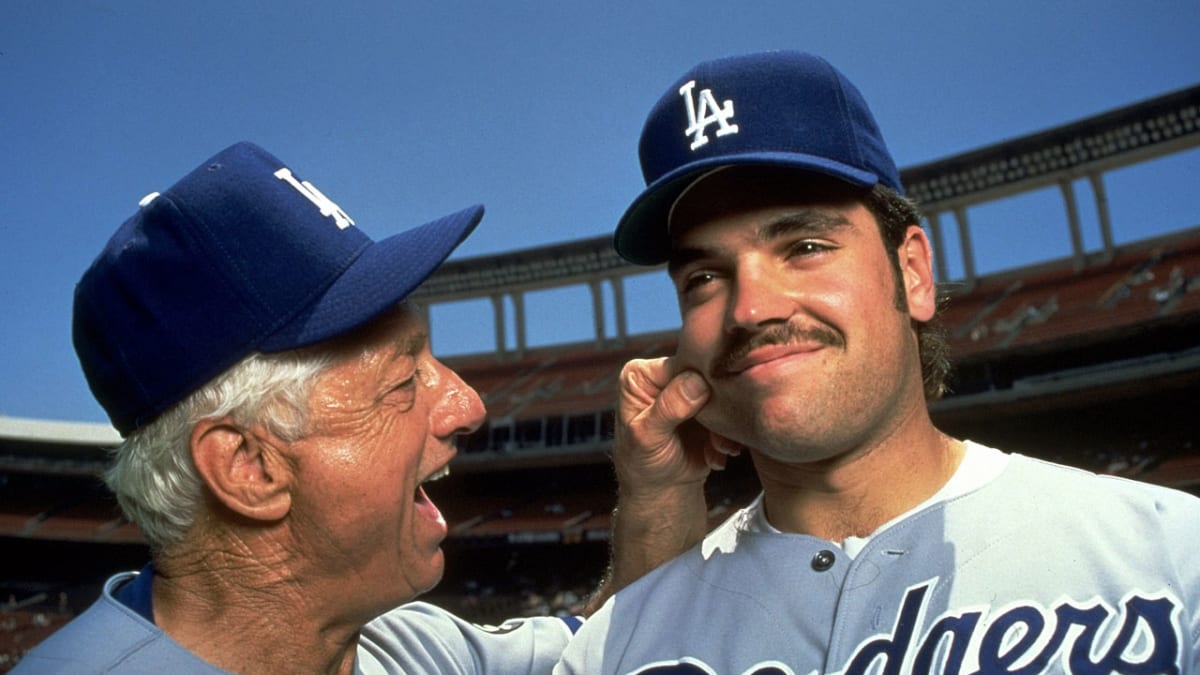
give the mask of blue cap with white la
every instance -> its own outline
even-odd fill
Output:
[[[720,166],[759,165],[790,167],[817,172],[866,188],[880,183],[902,193],[898,171],[871,111],[857,88],[840,72],[819,56],[793,51],[775,51],[719,59],[699,64],[674,83],[652,108],[641,135],[639,154],[647,188],[633,201],[617,226],[613,243],[619,255],[634,263],[652,265],[666,261],[669,253],[668,214],[677,197],[699,177]]]
[[[253,143],[238,143],[218,153],[165,191],[144,198],[138,211],[121,225],[75,287],[73,343],[92,391],[122,435],[138,428],[252,352],[296,349],[339,336],[375,318],[414,291],[477,226],[484,208],[477,205],[375,242],[360,230],[346,212],[310,182],[302,179],[281,161]]]

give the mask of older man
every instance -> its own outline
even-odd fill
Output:
[[[110,579],[95,605],[24,657],[16,672],[376,672],[532,672],[548,670],[578,622],[547,617],[511,623],[499,631],[485,631],[428,604],[404,604],[440,581],[446,523],[421,486],[445,474],[455,451],[455,437],[476,429],[486,414],[478,394],[430,353],[427,326],[404,300],[477,225],[484,209],[475,206],[385,239],[373,242],[339,206],[265,150],[242,142],[224,150],[163,192],[143,198],[137,213],[122,225],[78,283],[74,311],[74,343],[92,391],[124,438],[106,479],[127,515],[140,526],[152,549],[151,565]],[[642,524],[655,523],[655,493],[652,474],[625,513],[634,520],[624,575],[661,558]]]
[[[749,452],[764,490],[758,499],[706,536],[700,545],[632,584],[590,618],[565,652],[561,672],[596,673],[1176,673],[1200,671],[1200,573],[1191,544],[1200,536],[1200,500],[1182,492],[1078,471],[948,436],[933,425],[925,403],[940,396],[947,362],[936,319],[938,306],[930,246],[874,118],[856,87],[828,62],[807,53],[770,52],[702,62],[669,87],[646,121],[639,150],[647,185],[617,226],[615,247],[628,261],[667,265],[683,318],[677,354],[667,360],[634,362],[627,366],[618,438],[677,453],[701,425],[719,447]],[[659,426],[647,434],[640,410],[656,403],[661,386],[700,375],[712,386],[708,401],[677,409],[678,418],[695,417],[670,441]]]

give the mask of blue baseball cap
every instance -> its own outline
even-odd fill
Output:
[[[651,109],[640,138],[639,157],[647,188],[633,201],[617,225],[613,243],[619,255],[636,264],[654,265],[668,260],[670,242],[668,217],[675,200],[697,179],[718,167],[748,165],[791,167],[821,173],[860,187],[874,187],[878,182],[902,193],[898,171],[868,105],[856,87],[841,73],[822,58],[802,52],[773,51],[702,62],[676,81]]]
[[[293,350],[339,336],[378,316],[414,291],[476,227],[484,211],[479,204],[376,242],[362,232],[339,206],[261,147],[243,141],[220,152],[165,191],[144,197],[138,211],[121,225],[75,287],[72,339],[90,388],[118,431],[126,436],[252,352]]]

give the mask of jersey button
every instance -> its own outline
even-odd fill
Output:
[[[811,566],[815,571],[822,572],[831,568],[835,561],[835,556],[833,552],[828,550],[821,550],[814,555],[811,562]]]

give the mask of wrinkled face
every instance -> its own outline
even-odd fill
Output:
[[[317,379],[310,400],[310,433],[290,448],[299,487],[292,503],[296,534],[306,549],[300,553],[325,574],[342,580],[347,588],[365,592],[387,609],[433,587],[441,578],[444,563],[439,545],[446,535],[446,522],[421,487],[422,482],[442,474],[455,453],[454,436],[474,430],[484,420],[485,408],[476,392],[430,354],[425,324],[414,311],[402,307],[334,345],[340,360]]]
[[[832,459],[886,437],[918,405],[924,407],[919,359],[910,318],[928,319],[934,309],[905,300],[905,312],[897,307],[896,276],[873,215],[847,190],[796,189],[796,174],[766,169],[726,169],[707,177],[686,193],[673,210],[670,273],[677,290],[683,324],[677,353],[683,365],[700,370],[713,386],[713,396],[698,418],[704,426],[778,462],[799,463]],[[923,233],[914,225],[900,251],[902,282],[909,286],[918,279],[905,248],[914,245],[929,251]]]

